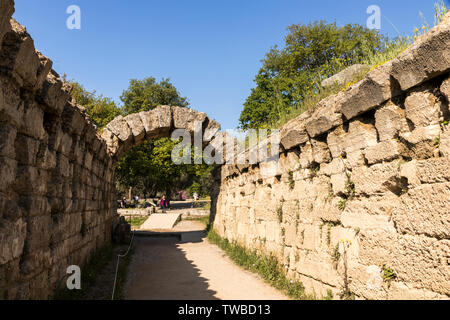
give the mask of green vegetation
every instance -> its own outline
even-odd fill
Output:
[[[281,204],[279,208],[277,210],[277,216],[279,223],[282,223],[283,219],[283,204]]]
[[[208,240],[212,243],[218,246],[238,265],[247,270],[257,273],[268,283],[274,287],[282,291],[291,298],[301,300],[311,300],[315,298],[305,294],[304,287],[300,282],[296,281],[288,280],[284,270],[275,257],[271,256],[260,255],[255,251],[251,251],[235,243],[231,243],[226,239],[221,238],[212,228],[208,234]]]
[[[294,175],[293,171],[289,171],[288,175],[289,185],[290,190],[293,190],[295,188],[295,184]]]
[[[182,220],[189,221],[196,221],[200,222],[205,225],[206,230],[208,231],[209,229],[210,220],[210,216],[208,214],[207,216],[193,217],[182,218],[184,219]]]
[[[65,287],[56,292],[53,298],[55,300],[86,300],[92,289],[95,288],[99,291],[103,298],[110,299],[112,294],[112,289],[114,281],[114,274],[111,274],[106,283],[100,283],[97,281],[99,276],[110,264],[113,268],[115,273],[116,260],[117,258],[116,252],[122,247],[109,245],[95,253],[89,260],[89,261],[81,270],[81,290],[70,290]],[[126,257],[121,259],[118,272],[115,294],[115,299],[123,299],[123,290],[126,278],[126,272],[133,253],[132,249]]]
[[[384,263],[381,268],[382,270],[382,275],[383,281],[387,284],[388,288],[390,288],[392,280],[396,278],[397,276],[395,272],[389,267],[387,267]]]
[[[277,128],[293,118],[313,107],[320,101],[329,96],[347,88],[365,77],[366,73],[356,74],[354,79],[345,85],[323,88],[320,82],[354,64],[366,64],[371,70],[396,57],[415,41],[422,34],[430,29],[429,24],[424,19],[423,27],[414,29],[414,36],[390,39],[374,31],[357,24],[349,24],[339,28],[335,23],[328,24],[324,21],[317,22],[307,25],[293,25],[288,27],[288,31],[283,48],[273,47],[266,55],[262,62],[262,66],[254,80],[256,85],[247,99],[240,117],[240,126],[245,129],[254,128]],[[443,1],[441,0],[435,6],[435,14],[434,25],[439,24],[448,10]]]
[[[147,217],[131,217],[131,219],[126,219],[129,224],[134,227],[139,227],[149,218]]]
[[[82,85],[74,81],[68,81],[64,75],[63,80],[67,83],[72,87],[71,95],[77,102],[79,104],[85,108],[86,112],[97,127],[99,131],[100,130],[116,117],[122,113],[122,111],[115,103],[112,99],[101,96],[103,95],[98,95],[95,91],[91,92],[87,91]]]
[[[337,206],[339,210],[344,211],[346,207],[347,203],[347,199],[340,199],[338,202]]]
[[[133,191],[133,195],[138,194],[145,197],[150,196],[155,197],[158,193],[172,196],[176,191],[187,190],[191,195],[195,192],[201,196],[209,195],[212,180],[211,175],[212,167],[204,164],[198,165],[177,165],[172,162],[171,155],[173,148],[178,142],[167,138],[161,138],[145,142],[129,151],[119,163],[116,171],[118,184],[117,189],[121,195],[127,195],[131,187]],[[64,81],[72,86],[71,94],[79,104],[86,108],[86,112],[100,131],[103,128],[118,115],[125,116],[132,113],[151,110],[160,105],[171,105],[185,107],[189,106],[187,98],[181,96],[175,87],[171,84],[169,79],[163,79],[159,82],[151,77],[142,80],[130,79],[129,87],[123,93],[121,97],[124,106],[117,106],[113,100],[88,91],[80,84],[74,81],[67,81],[64,76]]]
[[[158,83],[154,77],[149,77],[142,80],[132,79],[130,80],[128,89],[124,91],[120,98],[124,104],[123,108],[125,114],[130,114],[139,112],[152,110],[158,106],[163,105],[184,107],[188,107],[189,103],[186,97],[181,97],[178,91],[170,81],[170,79],[163,79]]]

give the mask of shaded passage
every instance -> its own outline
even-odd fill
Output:
[[[255,300],[264,299],[271,300],[288,298],[264,282],[261,278],[254,274],[244,270],[237,266],[217,247],[207,242],[205,233],[202,229],[202,225],[193,221],[182,221],[172,232],[178,232],[179,236],[168,233],[159,233],[160,237],[135,237],[135,252],[129,267],[127,283],[125,289],[125,299],[162,300],[168,299],[179,300],[184,299],[188,300],[197,299],[207,300],[222,299],[226,300],[235,299]]]

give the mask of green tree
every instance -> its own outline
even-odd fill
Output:
[[[145,142],[135,147],[119,162],[116,172],[120,190],[126,191],[129,186],[133,188],[135,193],[139,193],[145,196],[154,196],[158,193],[163,193],[169,196],[178,190],[187,189],[194,184],[201,195],[209,193],[211,177],[211,169],[205,165],[176,165],[171,158],[172,151],[177,142],[165,137]],[[157,83],[155,79],[151,77],[143,80],[131,79],[128,89],[123,92],[121,99],[124,104],[123,108],[126,114],[151,110],[160,105],[168,105],[185,107],[189,106],[187,98],[181,97],[177,89],[166,78]]]
[[[72,88],[71,95],[77,102],[79,104],[85,108],[87,113],[96,126],[100,129],[104,127],[111,121],[116,117],[122,113],[122,109],[118,107],[112,99],[104,97],[101,95],[97,95],[95,91],[91,92],[87,91],[82,85],[77,82],[73,81],[65,81],[70,84]]]
[[[187,98],[181,97],[178,91],[172,83],[170,83],[170,79],[163,79],[158,83],[154,77],[149,77],[142,80],[132,79],[129,84],[129,88],[125,90],[120,98],[124,104],[124,111],[128,114],[151,110],[160,105],[165,105],[185,107],[189,106]]]
[[[280,49],[273,47],[266,55],[262,62],[262,67],[255,79],[256,86],[247,99],[240,117],[240,125],[243,129],[267,127],[296,108],[308,97],[321,89],[320,82],[350,65],[361,62],[364,57],[370,53],[383,50],[386,39],[376,31],[368,29],[360,25],[354,24],[349,24],[339,28],[335,23],[328,24],[323,21],[305,25],[293,25],[288,28],[288,34],[285,39],[284,47]]]

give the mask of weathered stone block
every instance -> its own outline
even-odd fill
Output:
[[[146,112],[142,112],[139,114],[145,129],[147,138],[156,138],[159,134],[164,133],[168,135],[171,127],[172,119],[172,108],[168,106],[160,106],[150,111]]]
[[[398,161],[394,161],[386,164],[376,164],[370,167],[362,167],[354,168],[352,174],[352,178],[351,178],[355,185],[355,190],[357,195],[372,195],[383,194],[390,191],[395,192],[401,192],[403,187],[399,178]]]
[[[42,89],[37,97],[45,104],[45,111],[50,113],[59,114],[63,112],[64,107],[68,101],[70,97],[69,92],[63,88],[63,84],[56,72],[52,70],[47,76],[43,84]]]
[[[339,93],[324,99],[316,105],[315,110],[307,120],[305,126],[308,133],[311,137],[316,137],[342,124],[343,120],[341,110],[342,100],[344,96],[343,92]]]
[[[0,156],[8,157],[12,159],[16,158],[15,157],[14,141],[15,141],[17,135],[17,131],[15,127],[12,126],[6,122],[2,123],[0,121]]]
[[[423,88],[419,88],[412,91],[408,96],[405,101],[405,113],[407,118],[413,123],[415,127],[426,127],[432,125],[439,124],[441,116],[441,102],[433,94],[430,89]]]
[[[14,160],[9,158],[0,156],[0,191],[4,191],[8,189],[15,180],[17,172],[17,161]]]
[[[440,183],[436,184],[419,186],[411,190],[401,198],[401,204],[393,211],[393,219],[400,232],[413,235],[422,234],[439,239],[450,239],[450,183]]]
[[[19,219],[14,222],[11,222],[3,219],[0,228],[0,254],[0,265],[6,264],[8,262],[14,259],[19,258],[22,254],[26,236],[27,222],[23,219]]]
[[[348,89],[345,93],[344,98],[342,101],[342,112],[346,118],[349,120],[372,109],[400,93],[399,89],[392,81],[391,77],[392,61],[390,61],[373,70],[361,81]]]
[[[321,85],[324,87],[330,87],[335,85],[342,86],[355,80],[355,78],[365,74],[365,73],[369,71],[370,67],[366,65],[359,64],[355,64],[334,75],[333,76],[322,81]]]
[[[21,164],[30,165],[35,166],[36,164],[37,157],[39,150],[40,143],[39,141],[20,134],[19,134],[16,139],[13,145],[15,148],[16,160]]]
[[[4,35],[9,31],[11,27],[10,22],[11,17],[14,12],[14,1],[12,0],[5,0],[0,2],[0,51],[2,47],[1,45]]]
[[[402,151],[405,147],[396,140],[386,140],[364,150],[364,154],[369,164],[373,164],[381,162],[390,161],[399,158],[402,153]]]
[[[388,140],[393,139],[397,136],[399,132],[408,132],[409,130],[408,124],[405,115],[405,111],[398,106],[391,102],[388,102],[386,105],[376,111],[375,116],[376,123],[375,125],[378,132],[380,142]]]
[[[449,17],[448,13],[445,20],[439,25],[435,27],[419,39],[403,53],[393,60],[392,71],[392,76],[397,80],[400,85],[402,90],[405,91],[430,79],[444,73],[449,72],[450,68],[450,56],[448,50],[450,43],[450,28]]]
[[[38,56],[35,51],[34,43],[24,27],[17,23],[14,18],[10,20],[11,26],[11,31],[9,32],[3,37],[2,48],[0,52],[1,59],[0,60],[0,66],[11,72],[13,77],[19,82],[28,88],[32,88],[36,85],[37,77],[37,72],[40,65],[40,61]]]
[[[140,143],[144,138],[145,136],[145,129],[139,114],[131,114],[124,118],[132,132],[136,144]]]
[[[305,122],[306,118],[305,113],[290,121],[283,126],[280,130],[280,140],[281,144],[285,150],[289,150],[293,148],[309,141],[309,137],[306,130],[305,126]],[[309,115],[309,112],[306,113]]]

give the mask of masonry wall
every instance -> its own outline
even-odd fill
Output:
[[[448,299],[450,295],[450,114],[449,102],[450,94],[450,15],[443,23],[423,37],[396,59],[370,72],[367,77],[347,90],[324,100],[312,110],[287,123],[281,130],[280,162],[267,162],[256,165],[225,165],[216,171],[218,186],[213,192],[214,229],[222,236],[261,253],[274,255],[285,266],[289,278],[301,281],[309,292],[321,297],[331,290],[336,298],[343,292],[346,280],[355,298],[376,299]],[[383,265],[395,272],[396,278],[383,277]]]
[[[71,265],[83,266],[87,259],[98,249],[111,242],[111,230],[115,219],[113,173],[111,161],[106,151],[106,145],[97,135],[96,129],[84,113],[83,109],[75,104],[57,74],[51,69],[52,62],[35,50],[33,42],[26,30],[10,17],[13,12],[13,1],[0,0],[0,37],[1,41],[0,56],[0,299],[45,299],[51,297],[55,289],[65,283],[67,267]]]

